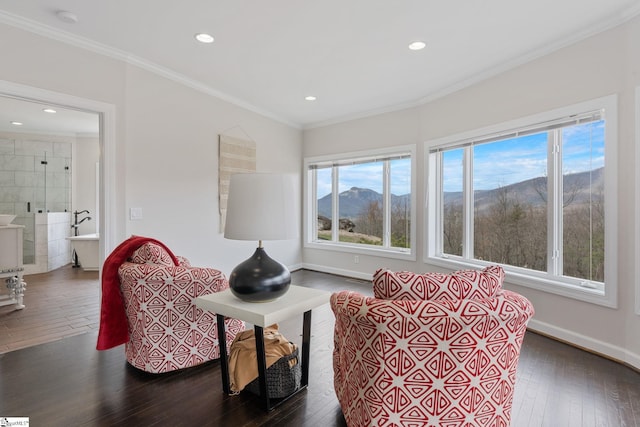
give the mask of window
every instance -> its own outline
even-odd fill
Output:
[[[430,262],[449,264],[483,265],[498,262],[522,284],[607,305],[615,305],[615,263],[607,261],[615,259],[615,214],[606,212],[616,208],[615,173],[615,128],[617,122],[614,97],[609,97],[469,134],[436,142],[429,150],[429,195],[427,253]]]
[[[400,257],[413,256],[414,228],[413,171],[414,147],[402,147],[397,149],[363,153],[355,153],[333,157],[305,159],[307,184],[306,223],[306,244],[318,248],[382,253]]]

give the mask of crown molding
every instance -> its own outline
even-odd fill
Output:
[[[292,122],[271,112],[251,104],[169,69],[122,50],[61,30],[40,23],[5,11],[0,10],[0,22],[45,37],[108,57],[124,62],[168,79],[185,86],[227,102],[239,107],[297,129],[301,128],[301,124]]]
[[[54,28],[26,18],[0,10],[0,22],[52,39],[106,56],[146,70],[203,93],[220,99],[247,110],[294,128],[307,130],[416,107],[426,104],[536,59],[626,22],[640,14],[640,3],[635,5],[597,24],[555,42],[549,44],[479,73],[470,78],[462,80],[410,102],[360,112],[322,121],[303,124],[292,122],[267,110],[263,109],[164,67],[126,52],[65,31]]]
[[[497,66],[489,68],[482,72],[478,73],[471,78],[463,80],[444,89],[433,93],[422,98],[418,103],[423,104],[427,103],[493,77],[539,58],[543,57],[561,49],[575,44],[610,29],[614,28],[623,24],[640,14],[640,2],[624,12],[601,22],[596,25],[586,28],[579,32],[574,33],[567,37],[548,44],[538,49],[533,50],[503,63]]]
[[[350,121],[403,110],[418,107],[429,103],[512,69],[547,55],[565,47],[575,44],[590,37],[623,24],[640,14],[640,2],[621,13],[588,28],[552,43],[546,45],[540,49],[536,49],[505,62],[495,67],[489,68],[482,72],[474,74],[472,78],[464,79],[413,101],[361,112],[323,121],[305,124],[302,127],[303,131],[342,123]]]

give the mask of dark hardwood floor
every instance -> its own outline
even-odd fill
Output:
[[[246,393],[236,396],[225,396],[222,391],[218,361],[179,372],[161,375],[144,374],[126,364],[123,347],[101,352],[95,351],[96,335],[95,330],[43,344],[0,354],[0,416],[29,417],[32,426],[248,426],[345,426],[333,388],[332,351],[333,317],[329,305],[313,310],[309,388],[268,414],[263,412],[254,396]],[[640,373],[614,362],[533,333],[528,333],[525,338],[519,366],[513,409],[512,427],[600,426],[640,426]],[[293,274],[293,284],[329,290],[353,289],[370,294],[370,288],[363,282],[310,271],[300,271]],[[291,340],[300,343],[301,319],[291,319],[280,324],[281,331]]]

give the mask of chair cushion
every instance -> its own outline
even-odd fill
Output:
[[[169,253],[161,246],[151,242],[144,244],[134,252],[129,262],[140,264],[152,264],[168,266],[173,266],[175,265]]]
[[[380,269],[375,272],[373,278],[373,289],[375,297],[381,299],[406,300],[432,300],[447,299],[451,300],[468,299],[481,299],[494,297],[501,289],[505,274],[501,266],[493,265],[480,270],[464,270],[455,272],[451,274],[433,273],[393,272],[386,269]]]

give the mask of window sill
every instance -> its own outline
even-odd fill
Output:
[[[556,278],[551,278],[539,276],[532,272],[528,272],[527,270],[503,265],[506,274],[505,281],[507,283],[525,287],[565,297],[611,308],[617,308],[617,302],[615,292],[611,292],[607,293],[605,289],[600,289],[577,285],[578,281],[574,279],[560,280]],[[454,270],[483,268],[493,263],[477,263],[455,258],[427,257],[424,261],[425,263]]]
[[[398,259],[410,261],[416,261],[416,257],[415,252],[411,249],[404,250],[385,248],[367,245],[330,242],[328,241],[323,243],[313,242],[305,242],[304,247],[308,249],[316,249],[330,251],[351,253],[388,258]]]

